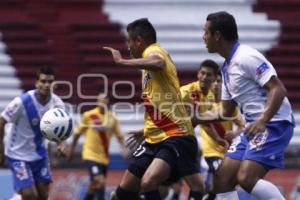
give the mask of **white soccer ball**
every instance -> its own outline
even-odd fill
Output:
[[[71,135],[73,127],[73,123],[72,119],[63,109],[59,108],[55,108],[48,110],[42,117],[42,118],[40,122],[40,129],[43,136],[49,140],[52,141],[59,143],[65,140]]]

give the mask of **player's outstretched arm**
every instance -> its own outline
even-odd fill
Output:
[[[154,52],[152,53],[148,56],[144,58],[126,59],[123,58],[119,51],[110,47],[103,47],[104,50],[106,50],[110,51],[113,57],[115,63],[119,65],[125,66],[134,67],[138,69],[143,69],[155,71],[158,70],[162,70],[164,69],[166,65],[165,61],[159,53]]]
[[[201,113],[194,114],[191,120],[194,127],[199,124],[209,123],[216,122],[225,121],[229,121],[234,120],[237,116],[234,115],[237,104],[232,100],[222,100],[222,108],[218,108]]]
[[[229,145],[227,141],[224,139],[220,137],[220,136],[212,125],[213,124],[202,124],[201,126],[205,131],[215,142],[224,147],[224,149],[228,149]]]
[[[4,130],[6,122],[6,120],[2,117],[0,117],[0,166],[4,165],[5,158],[4,151]]]
[[[76,146],[79,139],[81,135],[79,134],[74,134],[73,137],[73,139],[70,147],[66,154],[67,159],[68,161],[72,161],[73,160],[74,152]]]

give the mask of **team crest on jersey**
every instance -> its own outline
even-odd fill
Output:
[[[21,179],[21,181],[29,178],[28,171],[27,173],[26,167],[24,162],[14,162],[13,165],[14,170],[16,174],[16,176],[20,181]]]
[[[266,63],[262,63],[256,70],[256,75],[259,76],[260,76],[269,68],[267,64]]]
[[[263,145],[266,143],[268,135],[268,131],[266,129],[266,131],[260,134],[255,135],[253,139],[251,139],[250,144],[250,150],[254,149],[258,151],[262,149]]]
[[[149,71],[145,76],[143,80],[143,88],[145,88],[147,83],[152,79],[152,77]]]

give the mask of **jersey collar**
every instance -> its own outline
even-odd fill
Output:
[[[227,64],[229,64],[233,56],[240,45],[240,44],[238,41],[236,42],[235,43],[230,51],[229,56],[225,59],[227,60],[225,60]]]

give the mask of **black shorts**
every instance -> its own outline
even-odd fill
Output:
[[[208,168],[209,172],[214,174],[219,167],[222,161],[222,158],[218,157],[204,157],[207,164],[209,168],[209,170]]]
[[[95,177],[99,175],[103,175],[106,176],[107,170],[107,165],[104,165],[100,163],[93,161],[88,160],[84,160],[84,164],[87,169],[88,169],[90,177],[90,180],[94,180],[94,176]]]
[[[199,171],[198,148],[197,139],[193,136],[179,136],[175,137],[171,137],[162,142],[155,144],[151,144],[144,141],[133,154],[132,159],[129,165],[128,170],[137,177],[141,179],[148,167],[150,165],[154,158],[159,158],[167,162],[172,169],[170,177],[167,181],[169,184],[178,181],[182,177],[200,172]]]

